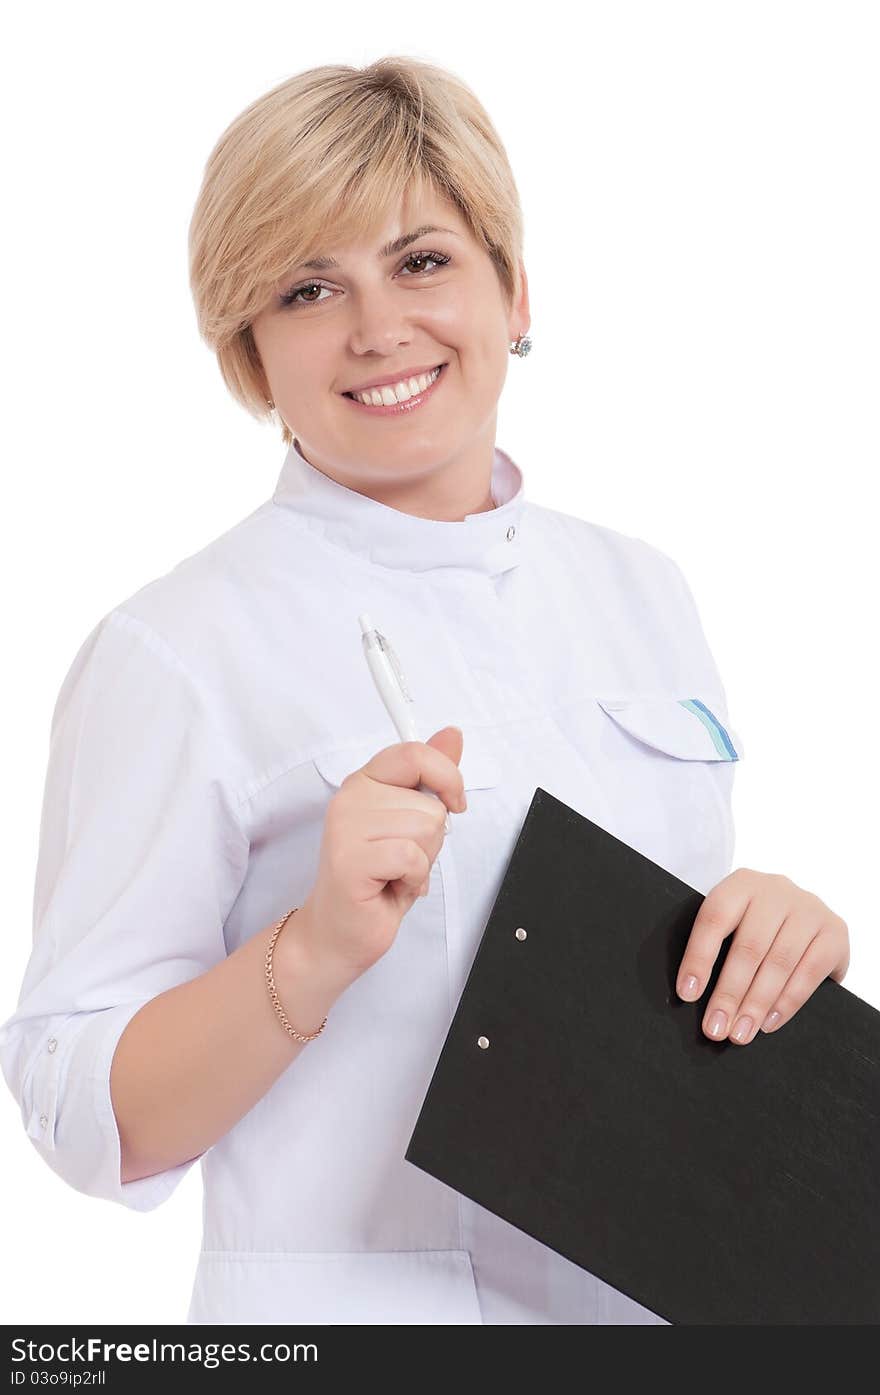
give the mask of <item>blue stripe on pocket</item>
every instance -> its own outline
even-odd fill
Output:
[[[723,758],[737,761],[739,757],[725,729],[708,707],[696,698],[689,700],[679,700],[681,705],[700,719],[711,735],[715,748]]]

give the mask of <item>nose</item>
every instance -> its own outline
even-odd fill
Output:
[[[381,287],[369,292],[362,292],[352,313],[353,321],[350,338],[351,348],[358,356],[373,352],[382,357],[394,356],[400,347],[410,344],[413,338],[411,329],[402,311],[399,298],[392,289]]]

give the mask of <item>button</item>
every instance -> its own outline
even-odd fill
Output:
[[[48,1124],[48,1118],[46,1114],[41,1114],[39,1121],[40,1127],[45,1129]]]
[[[47,1050],[51,1053],[55,1051],[57,1047],[57,1038],[51,1037],[47,1044]]]
[[[508,529],[506,534],[506,538],[509,542],[514,538],[516,533],[516,529],[514,525],[511,525]]]
[[[488,1048],[489,1042],[487,1038],[482,1034],[478,1039],[478,1045],[483,1049]]]

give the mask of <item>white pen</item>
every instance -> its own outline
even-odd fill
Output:
[[[387,638],[374,628],[367,613],[361,613],[358,618],[361,629],[363,651],[380,697],[392,721],[401,741],[420,741],[413,712],[414,703],[396,653]],[[420,782],[417,788],[421,791],[439,796]],[[445,820],[445,833],[450,831],[448,813]]]

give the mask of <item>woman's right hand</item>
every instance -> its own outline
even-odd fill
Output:
[[[467,806],[459,763],[464,742],[460,729],[447,726],[424,742],[410,741],[389,745],[345,778],[329,805],[325,817],[316,883],[303,906],[302,934],[309,940],[309,950],[342,977],[353,980],[374,964],[391,947],[402,919],[418,897],[427,894],[431,869],[444,841],[447,810],[460,813]],[[421,783],[441,797],[416,788]]]

